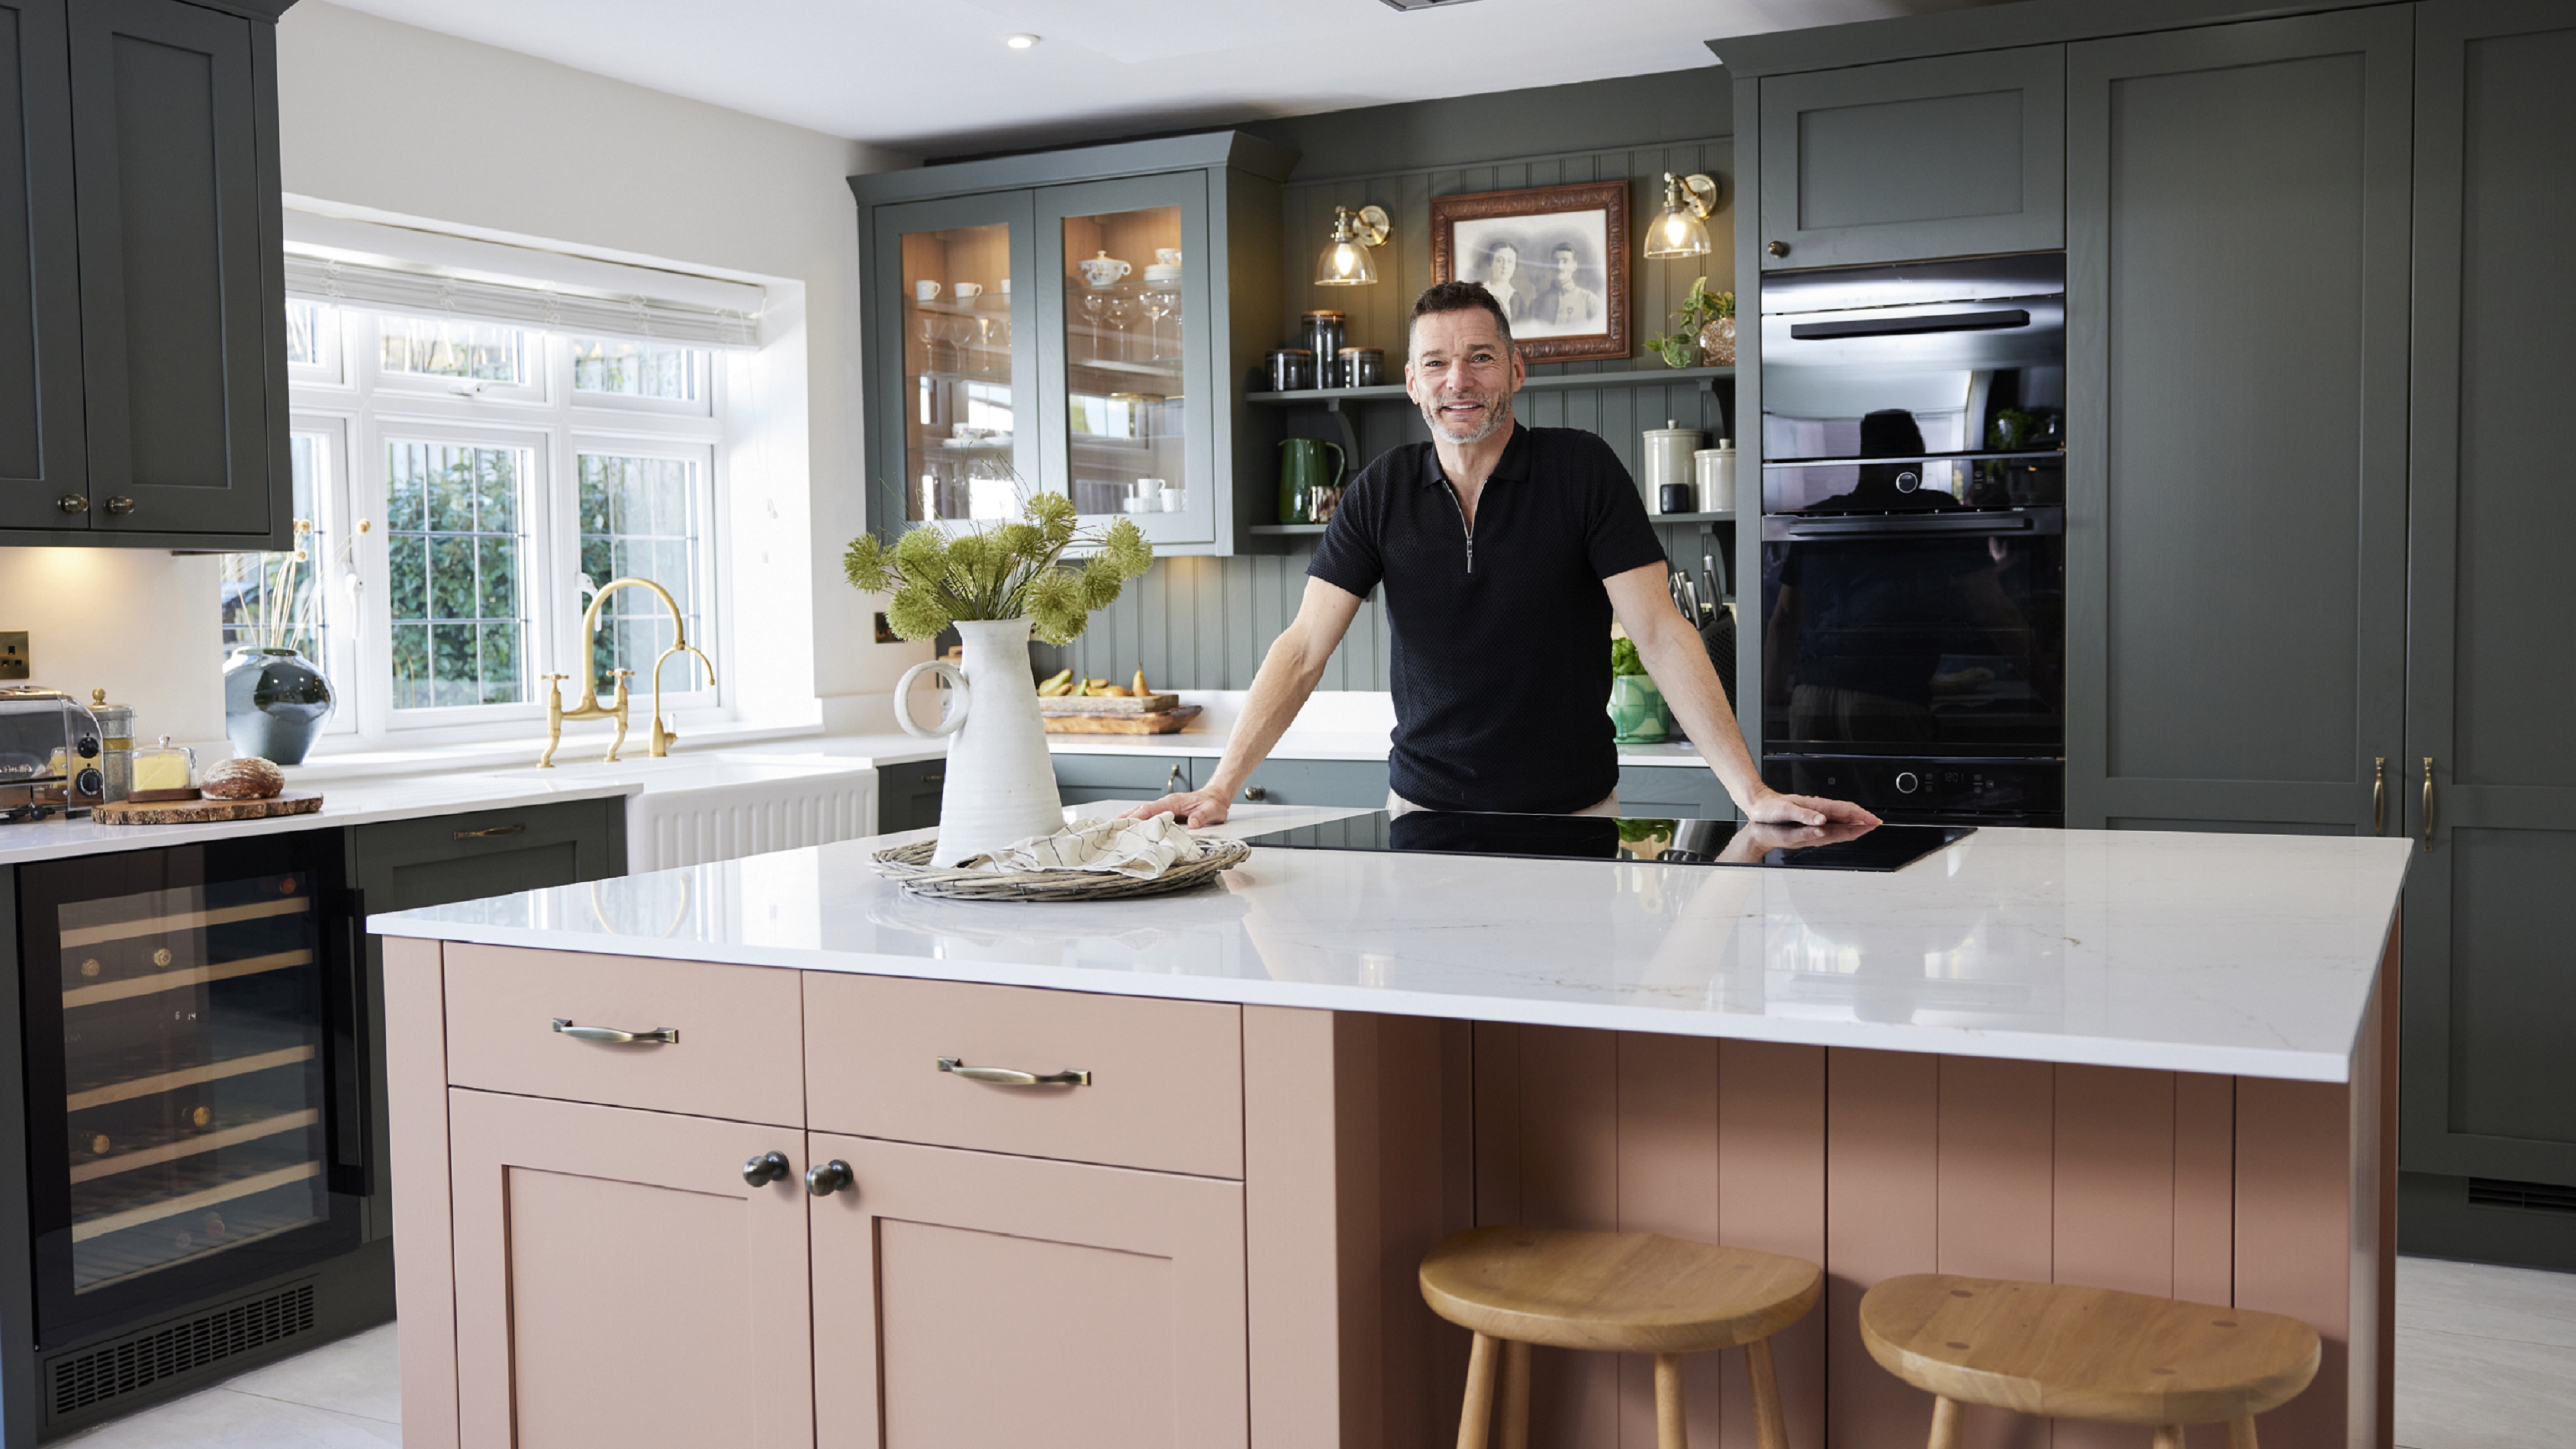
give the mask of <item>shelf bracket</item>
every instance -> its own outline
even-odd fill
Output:
[[[1343,406],[1344,398],[1334,397],[1326,400],[1326,407],[1338,429],[1344,452],[1345,466],[1344,484],[1365,465],[1366,460],[1360,456],[1360,443],[1349,412]]]

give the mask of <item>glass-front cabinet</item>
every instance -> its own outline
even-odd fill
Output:
[[[1257,366],[1278,312],[1278,187],[1295,155],[1237,132],[928,167],[852,178],[865,249],[872,530],[889,539],[915,522],[1015,518],[1027,493],[1041,490],[1070,496],[1090,533],[1130,518],[1163,553],[1233,553],[1239,524],[1268,522],[1267,511],[1237,509],[1238,475],[1266,497],[1273,473],[1240,463],[1242,376]]]

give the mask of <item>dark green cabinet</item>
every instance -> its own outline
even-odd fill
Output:
[[[1801,268],[2058,248],[2064,240],[2065,47],[2041,46],[1763,78],[1761,85],[1760,239],[1762,268]]]
[[[222,7],[163,0],[0,0],[0,126],[8,143],[0,167],[0,542],[223,549],[283,546],[290,531],[274,19],[283,4]]]
[[[1237,799],[1248,802],[1287,805],[1383,809],[1389,793],[1388,765],[1382,760],[1311,760],[1271,758],[1257,766]],[[1196,785],[1207,785],[1219,762],[1214,759],[1193,760]]]
[[[1165,756],[1057,753],[1053,758],[1059,793],[1065,806],[1084,805],[1113,800],[1149,801],[1170,793],[1195,789],[1194,769],[1212,771],[1216,761],[1179,756]]]
[[[1737,812],[1721,781],[1702,764],[1687,767],[1623,765],[1620,771],[1619,798],[1621,815],[1629,817],[1734,819]]]
[[[2069,406],[2067,826],[2359,833],[2399,827],[2375,790],[2379,760],[2398,766],[2403,725],[2410,164],[2410,14],[2391,7],[2081,43],[2068,47]]]
[[[58,500],[86,493],[86,471],[80,370],[78,237],[72,210],[72,138],[64,0],[0,0],[0,530],[52,528],[65,518]]]
[[[943,757],[878,768],[877,832],[886,833],[937,827],[947,764]]]
[[[2576,333],[2576,287],[2565,258],[2576,224],[2576,14],[2563,4],[2515,1],[2423,7],[2417,26],[2414,340],[2408,708],[2402,798],[2406,831],[2419,843],[2407,889],[2403,967],[2402,1247],[2411,1252],[2512,1259],[2576,1269],[2576,1218],[2529,1209],[2576,1196],[2576,1057],[2567,1040],[2576,1010],[2576,754],[2567,749],[2565,721],[2576,714],[2576,672],[2567,667],[2566,621],[2576,616],[2576,577],[2564,558],[2576,517],[2551,426],[2576,379],[2566,340]]]

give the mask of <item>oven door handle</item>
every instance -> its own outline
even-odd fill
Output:
[[[1818,340],[2010,329],[2029,326],[2032,317],[2026,309],[2007,309],[1880,318],[1866,317],[1840,321],[1793,323],[1789,330],[1793,340]]]
[[[2045,519],[2029,513],[1995,514],[1940,514],[1827,518],[1767,517],[1766,537],[1792,539],[1862,536],[1920,535],[1974,535],[1981,536],[2059,532],[2054,515]]]

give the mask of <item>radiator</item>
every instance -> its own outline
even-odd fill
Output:
[[[628,871],[635,874],[864,837],[876,832],[876,782],[873,770],[822,776],[777,775],[694,788],[649,789],[630,798],[628,808]]]

